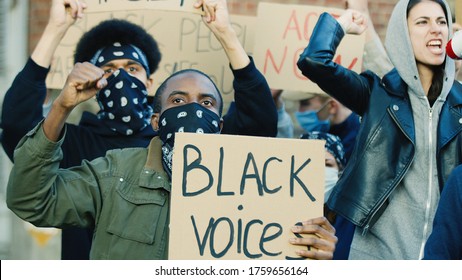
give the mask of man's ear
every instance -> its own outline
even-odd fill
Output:
[[[220,129],[220,133],[221,133],[223,126],[224,122],[223,118],[220,118],[220,124],[219,125]]]
[[[332,99],[327,102],[329,102],[328,106],[329,106],[328,112],[330,113],[328,114],[335,114],[337,111],[339,106],[338,101],[337,101],[333,99]]]
[[[155,132],[156,131],[159,129],[159,120],[160,114],[158,113],[154,113],[151,117],[151,125]]]
[[[148,93],[152,93],[153,96],[155,92],[153,91],[154,89],[153,84],[154,86],[154,80],[152,76],[153,75],[149,76],[146,82],[146,89]]]

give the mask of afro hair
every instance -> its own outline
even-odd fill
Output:
[[[151,75],[157,70],[161,58],[161,54],[159,50],[158,45],[154,38],[144,29],[140,26],[125,20],[117,19],[111,19],[103,21],[85,33],[81,38],[77,44],[74,55],[74,63],[81,62],[90,61],[94,55],[98,50],[115,42],[119,42],[122,44],[131,44],[142,50],[146,56]]]

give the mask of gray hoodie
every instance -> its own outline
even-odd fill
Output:
[[[423,248],[428,237],[431,232],[433,219],[439,199],[439,187],[437,175],[436,156],[436,139],[439,116],[442,107],[453,83],[455,69],[453,60],[446,59],[444,84],[441,94],[431,108],[420,81],[407,26],[407,18],[406,11],[409,0],[401,0],[396,5],[389,21],[385,45],[389,58],[408,87],[408,93],[414,117],[416,150],[412,165],[389,199],[389,205],[380,218],[367,234],[362,235],[360,228],[355,232],[350,253],[350,259],[421,259],[423,255]],[[445,2],[448,13],[448,25],[452,22],[449,5]]]

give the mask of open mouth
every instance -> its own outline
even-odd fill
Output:
[[[436,54],[440,54],[443,50],[443,43],[441,39],[433,39],[428,42],[426,46],[429,48],[432,53]]]

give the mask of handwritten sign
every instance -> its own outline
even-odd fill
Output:
[[[196,0],[86,0],[88,7],[86,13],[104,12],[111,11],[118,11],[141,10],[146,10],[150,9],[161,10],[167,10],[189,12],[202,14],[204,12],[199,9],[195,9],[193,6]]]
[[[295,252],[300,246],[289,245],[288,239],[296,236],[290,230],[292,226],[302,221],[322,215],[324,192],[324,140],[309,140],[184,133],[177,133],[175,137],[175,151],[173,161],[169,247],[169,259],[299,259]]]
[[[318,93],[322,93],[322,90],[315,84],[302,75],[296,64],[300,55],[308,44],[313,29],[319,17],[322,12],[328,12],[337,17],[344,11],[330,8],[302,5],[290,5],[280,4],[260,3],[258,7],[257,24],[255,35],[254,57],[257,67],[262,71],[271,87],[280,89]],[[347,35],[342,41],[337,50],[334,60],[335,62],[358,72],[361,70],[362,58],[365,39],[365,35],[359,36]]]
[[[462,24],[462,2],[460,1],[454,1],[455,9],[455,15],[456,19],[455,19],[457,23]]]
[[[162,57],[158,70],[153,75],[155,86],[150,92],[152,96],[162,81],[174,72],[187,68],[196,68],[210,75],[224,96],[225,103],[229,103],[233,98],[233,77],[228,60],[220,44],[211,32],[205,25],[199,15],[181,12],[150,10],[152,11],[116,11],[104,13],[96,13],[86,14],[84,18],[71,27],[63,39],[55,53],[50,72],[47,78],[47,87],[61,89],[73,66],[73,55],[77,42],[83,34],[103,20],[114,18],[126,19],[145,28],[158,42]],[[250,52],[253,45],[253,30],[256,18],[252,17],[232,15],[231,19],[233,27],[236,31],[240,41],[246,50]]]

